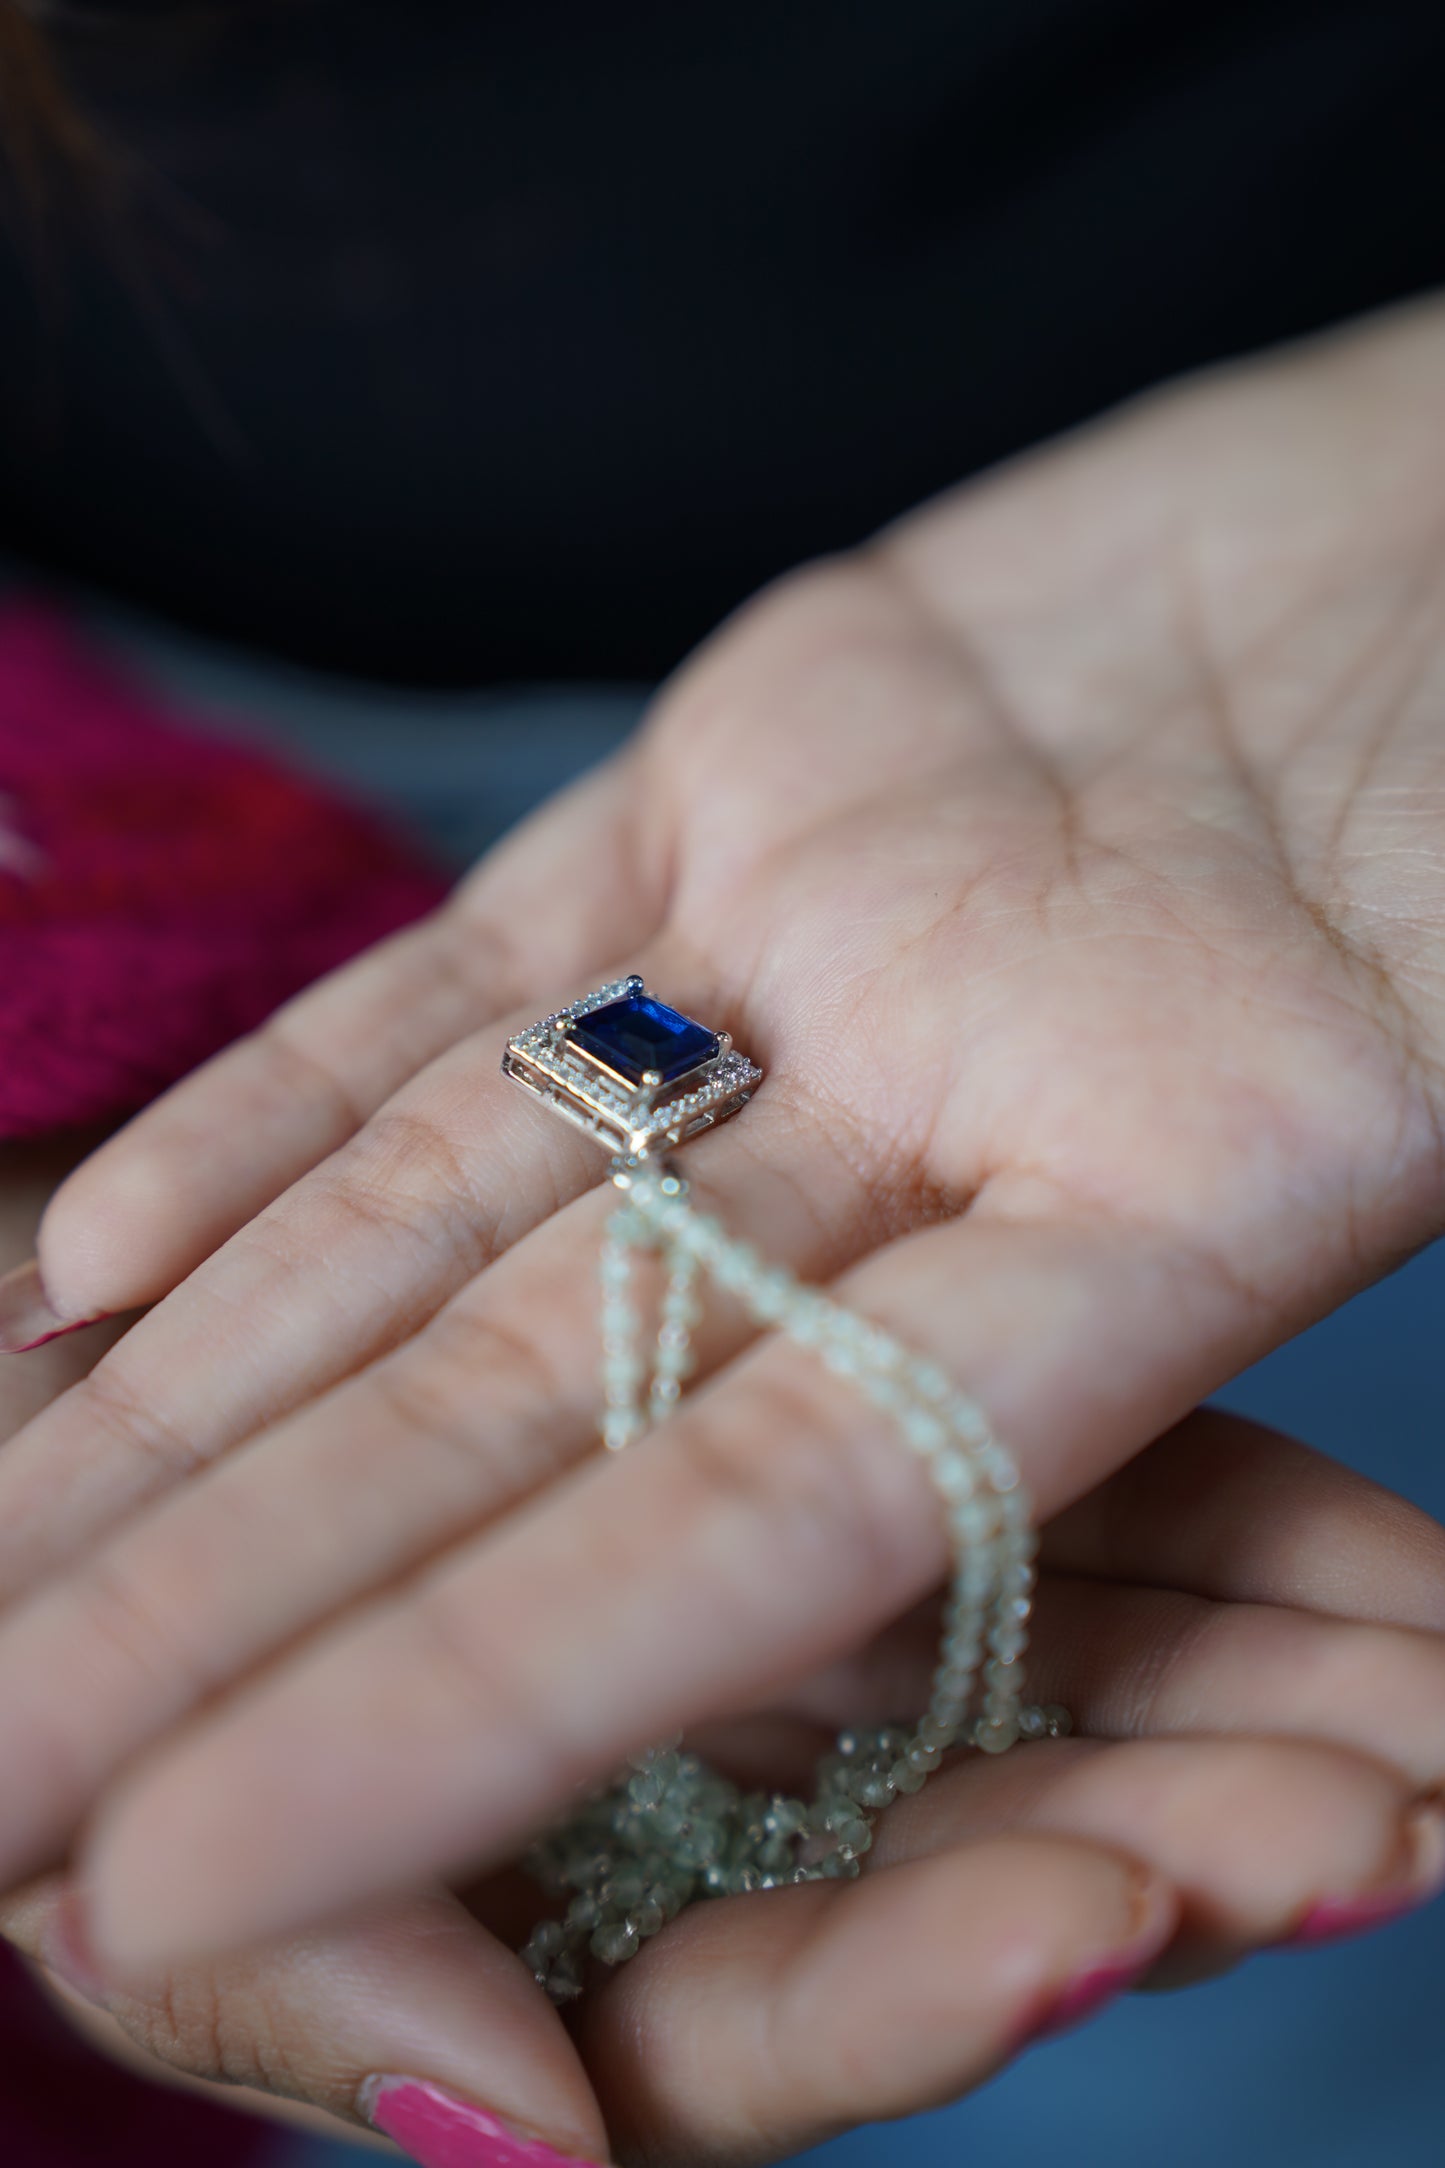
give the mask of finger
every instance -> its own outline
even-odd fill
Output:
[[[1445,1640],[1435,1633],[1240,1602],[1217,1602],[1172,1589],[1114,1584],[1045,1572],[1037,1588],[1027,1669],[1031,1697],[1068,1708],[1078,1732],[1107,1741],[1200,1734],[1270,1736],[1328,1743],[1391,1768],[1418,1789],[1445,1778]],[[789,1712],[827,1733],[845,1725],[889,1721],[924,1704],[937,1658],[938,1608],[930,1602],[875,1639],[862,1655],[822,1671],[788,1701]]]
[[[508,1036],[535,1016],[530,1009],[459,1042],[394,1097],[356,1138],[247,1225],[138,1325],[82,1385],[15,1439],[0,1463],[0,1599],[13,1599],[141,1504],[189,1477],[255,1431],[409,1337],[465,1282],[571,1197],[597,1184],[597,1148],[561,1123],[538,1121],[536,1106],[500,1073]],[[686,982],[687,963],[670,950],[643,959],[669,986]],[[782,1088],[771,1097],[770,1126],[787,1136],[797,1124]]]
[[[98,1914],[118,1956],[209,1946],[415,1878],[420,1863],[457,1865],[487,1856],[628,1750],[687,1722],[757,1704],[870,1633],[939,1579],[946,1555],[939,1509],[923,1471],[834,1379],[773,1341],[703,1388],[653,1442],[556,1484],[542,1500],[353,1623],[345,1623],[137,1772],[97,1827]],[[848,1277],[844,1293],[950,1358],[1022,1449],[1030,1482],[1045,1511],[1099,1476],[1195,1395],[1218,1328],[1209,1308],[1230,1298],[1215,1279],[1189,1291],[1186,1347],[1167,1345],[1169,1264],[1132,1237],[1072,1226],[964,1224],[918,1234]]]
[[[0,1460],[0,1599],[12,1601],[144,1503],[191,1478],[241,1440],[417,1331],[472,1274],[512,1248],[507,1278],[485,1277],[427,1339],[417,1363],[375,1374],[376,1391],[330,1404],[316,1434],[375,1434],[388,1472],[398,1429],[392,1395],[437,1403],[434,1369],[463,1390],[475,1429],[480,1364],[503,1365],[502,1387],[522,1385],[545,1435],[553,1396],[573,1411],[571,1451],[593,1443],[592,1282],[576,1262],[599,1239],[606,1208],[595,1149],[560,1124],[538,1123],[535,1108],[500,1075],[500,1055],[515,1019],[463,1042],[402,1093],[363,1137],[243,1231],[132,1331],[110,1360],[15,1438]],[[828,1274],[889,1231],[857,1180],[839,1181],[837,1152],[777,1089],[747,1137],[725,1131],[714,1139],[735,1204],[767,1204],[782,1253],[806,1272]],[[296,1465],[278,1494],[303,1512],[304,1427],[274,1455]],[[449,1498],[458,1458],[442,1438],[429,1441]],[[431,1530],[428,1484],[419,1472],[408,1496]],[[387,1565],[392,1572],[409,1557],[406,1508]],[[560,1197],[591,1189],[596,1194],[547,1220]],[[713,1360],[738,1342],[737,1332],[719,1338]],[[428,1426],[419,1402],[407,1432]],[[807,1200],[842,1190],[823,1210]]]
[[[16,1775],[0,1809],[0,1844],[11,1880],[61,1856],[65,1836],[99,1784],[153,1734],[347,1602],[399,1577],[467,1529],[482,1527],[596,1447],[595,1284],[575,1271],[579,1248],[594,1252],[610,1199],[597,1192],[570,1207],[483,1275],[410,1343],[169,1497],[0,1619],[0,1755]],[[27,1436],[30,1512],[12,1459],[0,1459],[0,1553],[36,1579],[59,1512],[73,1534],[84,1467],[54,1430]],[[796,1251],[861,1238],[797,1205],[785,1237]],[[745,1197],[772,1180],[746,1147],[733,1153],[734,1187]],[[120,1443],[102,1436],[97,1483],[127,1481],[103,1457]],[[70,1495],[54,1508],[49,1484],[63,1471]],[[786,1119],[777,1100],[768,1119],[774,1133]],[[50,1449],[62,1468],[44,1466]]]
[[[402,1900],[304,1938],[251,1955],[127,1983],[104,1978],[85,1944],[78,1903],[66,1885],[51,1881],[0,1903],[0,1929],[84,2005],[107,2016],[160,2070],[202,2083],[244,2087],[318,2108],[352,2126],[383,2127],[398,2117],[402,2084],[455,2097],[465,2112],[490,2119],[500,2140],[494,2158],[520,2167],[527,2144],[545,2141],[527,2168],[549,2168],[548,2152],[603,2161],[608,2143],[592,2089],[566,2030],[523,1966],[445,1892]]]
[[[396,1354],[213,1471],[0,1626],[0,1755],[25,1781],[10,1788],[0,1826],[0,1854],[12,1878],[49,1862],[96,1785],[147,1737],[244,1668],[349,1600],[390,1581],[466,1529],[479,1527],[591,1450],[595,1441],[593,1284],[576,1270],[578,1254],[594,1254],[610,1199],[598,1192],[547,1221]],[[179,1430],[189,1451],[205,1448],[228,1309],[186,1327],[182,1313],[203,1274],[133,1336],[126,1356],[191,1382],[183,1402],[173,1379],[163,1434],[156,1436],[151,1411],[102,1378],[0,1457],[0,1567],[12,1593],[56,1564],[93,1527],[168,1478],[165,1439]],[[837,1190],[835,1148],[776,1091],[752,1123],[715,1139],[732,1213],[745,1220],[766,1211],[779,1252],[813,1274],[866,1247],[879,1230],[865,1199],[844,1185],[825,1218],[811,1200]],[[483,1073],[500,1093],[497,1114],[530,1119],[533,1109],[499,1085],[490,1058]],[[168,1314],[177,1318],[175,1347],[158,1361],[153,1327]],[[480,1082],[469,1047],[447,1059],[465,1065],[458,1091],[469,1099]],[[304,1243],[293,1258],[298,1290],[318,1277]],[[547,1131],[562,1150],[577,1149],[569,1131]],[[286,1316],[309,1315],[299,1292]],[[399,1490],[393,1475],[404,1459],[409,1479]]]
[[[851,1885],[814,1885],[694,1908],[583,2005],[581,2044],[622,2156],[649,2159],[713,2159],[735,2164],[772,2161],[851,2127],[940,2105],[981,2082],[1031,2039],[1068,2019],[1102,1978],[1123,1981],[1146,1968],[1171,1932],[1175,1910],[1169,1888],[1111,1851],[1050,1836],[1009,1836],[923,1858]]]
[[[1445,1812],[1398,1773],[1353,1752],[1302,1741],[1199,1737],[1114,1744],[1076,1738],[1005,1757],[961,1756],[912,1800],[898,1803],[878,1824],[869,1871],[1009,1831],[1045,1832],[1105,1845],[1152,1867],[1178,1893],[1180,1921],[1164,1967],[1171,1977],[1259,1948],[1317,1938],[1324,1922],[1381,1923],[1434,1898],[1445,1884]]]
[[[1445,1776],[1445,1640],[1433,1633],[1338,1620],[1271,1606],[1213,1603],[1176,1591],[1132,1588],[1050,1576],[1040,1584],[1030,1674],[1031,1692],[1069,1707],[1080,1730],[1106,1739],[1213,1731],[1266,1733],[1335,1743],[1399,1768],[1418,1786],[1437,1785]]]
[[[1293,1439],[1217,1410],[1200,1410],[1054,1519],[1043,1533],[1043,1561],[1063,1572],[1169,1586],[1224,1600],[1280,1605],[1445,1632],[1445,1529],[1406,1500]]]
[[[524,1001],[530,990],[584,979],[595,964],[638,943],[653,929],[659,905],[650,858],[630,844],[630,768],[611,762],[550,803],[495,851],[446,906],[298,996],[255,1032],[184,1080],[100,1149],[60,1188],[41,1226],[39,1251],[44,1287],[59,1320],[82,1319],[154,1302],[303,1173],[345,1142],[408,1078],[456,1041]]]
[[[1438,1887],[1445,1861],[1439,1810],[1418,1811],[1398,1778],[1357,1757],[1294,1744],[1199,1740],[1110,1747],[1075,1739],[1000,1758],[963,1756],[881,1819],[863,1883],[693,1908],[633,1962],[597,1982],[585,2007],[580,2040],[621,2153],[664,2159],[705,2153],[731,2160],[787,2154],[831,2134],[842,2101],[857,2121],[934,2106],[984,2075],[1040,2023],[1040,2004],[980,1970],[974,1916],[953,1907],[994,1893],[1028,1949],[1038,1839],[1065,1840],[1150,1870],[1179,1906],[1172,1933],[1142,1975],[1151,1986],[1299,1935],[1324,1916],[1419,1901]],[[1127,1984],[1131,1965],[1093,1933],[1089,1950],[1053,1972],[1052,1995],[1078,2005]],[[803,1939],[806,1986],[794,1969]]]
[[[463,1040],[394,1099],[365,1133],[256,1218],[133,1329],[89,1376],[12,1440],[0,1463],[0,1594],[10,1600],[140,1504],[183,1481],[253,1431],[406,1337],[497,1252],[597,1171],[580,1137],[548,1125],[539,1139],[535,1114],[498,1073],[508,1025]]]
[[[473,1438],[441,1417],[442,1398],[432,1378],[429,1428],[409,1450],[406,1493],[386,1481],[400,1441],[384,1432],[366,1461],[365,1386],[347,1387],[329,1423],[315,1410],[120,1536],[95,1563],[33,1600],[0,1630],[0,1704],[14,1772],[7,1801],[11,1835],[18,1838],[28,1793],[36,1843],[58,1840],[104,1778],[227,1677],[264,1657],[353,1590],[389,1579],[401,1568],[403,1532],[418,1542],[517,1497],[517,1483],[542,1480],[531,1371],[523,1363],[509,1410],[505,1372],[490,1394],[485,1427]],[[1113,1736],[1184,1730],[1299,1731],[1416,1767],[1423,1780],[1445,1759],[1445,1649],[1435,1637],[1211,1602],[1170,1592],[1046,1578],[1040,1591],[1031,1667],[1036,1694],[1069,1706],[1089,1729]],[[826,1726],[897,1716],[925,1702],[937,1648],[937,1607],[928,1605],[870,1644],[865,1655],[828,1667],[791,1706]],[[545,1473],[564,1466],[589,1412],[578,1406],[570,1430],[563,1410]],[[476,1421],[477,1394],[465,1368],[455,1381],[455,1422]],[[534,1313],[558,1334],[558,1359],[581,1327],[541,1304]],[[1255,1449],[1266,1457],[1281,1442],[1258,1430]],[[385,1403],[393,1421],[406,1393]],[[300,1491],[290,1482],[307,1461]]]
[[[76,1162],[79,1141],[52,1140],[36,1143],[0,1142],[0,1273],[12,1288],[34,1246],[36,1230],[51,1196]],[[24,1364],[0,1365],[0,1445],[6,1442],[93,1366],[124,1328],[119,1320],[113,1320],[50,1342]]]
[[[334,2141],[339,2136],[338,2125],[329,2111],[268,2093],[249,2091],[242,2101],[225,2082],[194,2077],[160,2062],[125,2031],[118,2021],[39,1966],[31,1967],[32,1982],[67,2027],[97,2056],[143,2083],[149,2095],[157,2089],[186,2096],[226,2113],[228,2126],[238,2127],[251,2142],[247,2155],[254,2153],[255,2124],[259,2122]],[[380,2152],[387,2144],[382,2138],[351,2129],[345,2134],[358,2152]]]
[[[146,1739],[242,1672],[349,1602],[389,1583],[468,1529],[479,1529],[593,1451],[596,1442],[593,1280],[576,1272],[578,1253],[594,1253],[611,1199],[600,1191],[575,1202],[470,1284],[427,1328],[391,1355],[173,1493],[0,1619],[0,1757],[24,1779],[9,1787],[0,1814],[0,1844],[12,1879],[58,1858],[66,1834],[100,1783]],[[140,1439],[48,1427],[17,1442],[25,1458],[0,1457],[0,1553],[14,1582],[41,1574],[119,1484],[133,1484]],[[797,1256],[867,1245],[867,1228],[842,1216],[825,1223],[803,1199],[813,1185],[783,1192],[756,1140],[786,1149],[787,1102],[776,1098],[752,1141],[728,1147],[732,1194],[746,1205],[768,1194],[780,1240]],[[798,1152],[798,1168],[826,1194],[826,1170]],[[714,1358],[736,1342],[736,1330],[721,1322]],[[87,1483],[83,1450],[98,1457],[95,1481]]]

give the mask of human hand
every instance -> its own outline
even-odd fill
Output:
[[[380,2114],[419,2158],[524,2168],[508,2129],[570,2154],[634,2161],[685,2158],[726,2168],[792,2153],[850,2125],[956,2098],[1044,2032],[1082,2017],[1123,1986],[1173,1984],[1225,1966],[1254,1947],[1308,1940],[1384,1918],[1429,1894],[1445,1874],[1445,1822],[1417,1789],[1435,1761],[1418,1725],[1445,1603],[1442,1531],[1371,1484],[1258,1427],[1211,1413],[1190,1419],[1046,1531],[1034,1666],[1041,1691],[1068,1696],[1090,1734],[1005,1756],[964,1756],[881,1819],[868,1877],[697,1907],[588,1993],[571,2036],[509,1950],[533,1925],[539,1898],[506,1870],[453,1897],[442,1891],[368,1907],[343,1924],[136,1983],[88,1979],[83,1914],[56,1880],[0,1907],[11,1936],[110,2010],[105,2045],[132,2042],[142,2067],[233,2087],[293,2118],[304,2101],[359,2130],[377,2110],[376,2076],[406,2074]],[[921,1611],[760,1719],[710,1743],[744,1781],[800,1781],[837,1724],[923,1700],[937,1623]]]
[[[38,1141],[0,1141],[0,1274],[10,1275],[4,1284],[23,1287],[34,1280],[34,1266],[29,1262],[42,1216],[55,1189],[97,1141],[93,1134]],[[24,1363],[0,1364],[0,1447],[71,1385],[81,1379],[120,1336],[125,1320],[109,1319],[46,1342]]]
[[[158,1296],[233,1226],[247,1223],[11,1448],[0,1471],[0,1572],[13,1596],[56,1573],[0,1630],[0,1758],[19,1775],[0,1815],[0,1873],[40,1866],[105,1792],[86,1853],[96,1937],[112,1961],[177,1960],[502,1853],[578,1782],[681,1723],[744,1708],[861,1642],[938,1578],[943,1549],[928,1486],[839,1389],[779,1347],[704,1346],[711,1373],[661,1438],[603,1467],[589,1462],[592,1341],[579,1263],[599,1231],[595,1159],[496,1079],[506,1032],[615,968],[637,965],[669,1000],[733,1029],[769,1072],[744,1120],[688,1149],[696,1188],[733,1226],[948,1362],[1014,1446],[1046,1515],[1083,1494],[1215,1384],[1439,1230],[1441,822],[1438,389],[1445,334],[1434,310],[1180,394],[913,517],[869,551],[801,576],[752,608],[680,677],[636,748],[490,860],[443,916],[339,977],[158,1106],[70,1182],[41,1237],[51,1298],[69,1316]],[[1438,1643],[1413,1648],[1415,1779],[1440,1772]],[[200,1718],[197,1706],[284,1648],[285,1659]]]

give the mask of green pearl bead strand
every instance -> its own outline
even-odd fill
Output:
[[[1063,1735],[1071,1726],[1065,1709],[1024,1703],[1024,1664],[1037,1544],[1018,1470],[979,1409],[936,1363],[917,1357],[889,1334],[761,1257],[690,1203],[683,1180],[667,1167],[617,1162],[611,1177],[624,1194],[609,1222],[601,1254],[602,1437],[610,1451],[627,1448],[673,1411],[691,1366],[691,1331],[700,1318],[699,1284],[705,1280],[733,1295],[753,1322],[808,1350],[891,1420],[905,1444],[922,1458],[941,1497],[955,1562],[928,1707],[916,1724],[845,1733],[819,1765],[812,1801],[744,1791],[675,1743],[640,1754],[620,1777],[531,1847],[527,1865],[561,1912],[537,1926],[521,1954],[541,1986],[559,2003],[581,1993],[587,1956],[616,1965],[694,1900],[859,1874],[877,1814],[899,1797],[918,1792],[954,1746],[999,1754],[1020,1740]],[[650,1363],[641,1354],[642,1319],[633,1297],[634,1260],[647,1252],[661,1256],[665,1277],[660,1321]]]

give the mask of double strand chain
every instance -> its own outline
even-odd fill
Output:
[[[559,1910],[535,1929],[521,1953],[540,1985],[559,2003],[582,1992],[587,1957],[619,1964],[690,1903],[700,1899],[858,1875],[879,1813],[899,1797],[918,1792],[954,1746],[1000,1754],[1019,1740],[1066,1734],[1071,1724],[1065,1709],[1024,1702],[1024,1663],[1037,1545],[1017,1468],[981,1410],[936,1363],[916,1356],[886,1331],[766,1260],[691,1203],[684,1180],[665,1164],[617,1160],[611,1177],[622,1194],[607,1226],[601,1260],[602,1441],[613,1452],[630,1447],[676,1408],[692,1364],[691,1342],[705,1281],[734,1297],[752,1322],[805,1349],[891,1421],[906,1446],[923,1460],[942,1501],[954,1562],[928,1707],[916,1724],[844,1732],[818,1766],[812,1800],[743,1790],[675,1742],[640,1754],[620,1777],[533,1845],[526,1864]],[[649,1253],[661,1259],[664,1283],[655,1342],[647,1359],[634,1288],[636,1261]]]

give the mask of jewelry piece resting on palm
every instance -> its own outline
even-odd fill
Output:
[[[691,1339],[708,1281],[732,1297],[759,1328],[774,1330],[850,1384],[925,1462],[942,1502],[955,1559],[929,1707],[919,1721],[844,1734],[819,1765],[813,1801],[743,1791],[675,1743],[648,1752],[531,1848],[528,1864],[559,1910],[535,1929],[522,1954],[545,1990],[560,2002],[582,1992],[585,1956],[619,1963],[693,1900],[857,1874],[872,1840],[872,1818],[897,1797],[918,1791],[953,1746],[1000,1753],[1018,1740],[1066,1733],[1067,1711],[1025,1704],[1023,1665],[1037,1545],[1016,1467],[982,1412],[935,1362],[915,1356],[890,1334],[765,1260],[692,1204],[684,1178],[653,1154],[736,1112],[762,1075],[727,1040],[654,1000],[637,977],[615,982],[510,1041],[503,1068],[558,1113],[616,1148],[610,1176],[619,1193],[601,1255],[602,1440],[612,1451],[632,1446],[674,1410],[692,1365]],[[634,1298],[635,1261],[650,1252],[662,1261],[660,1320],[649,1359],[641,1351],[642,1318]]]
[[[637,1159],[674,1146],[737,1113],[761,1078],[761,1070],[734,1049],[727,1033],[714,1033],[648,994],[641,976],[634,975],[612,982],[509,1040],[502,1070],[557,1113],[622,1156]]]

